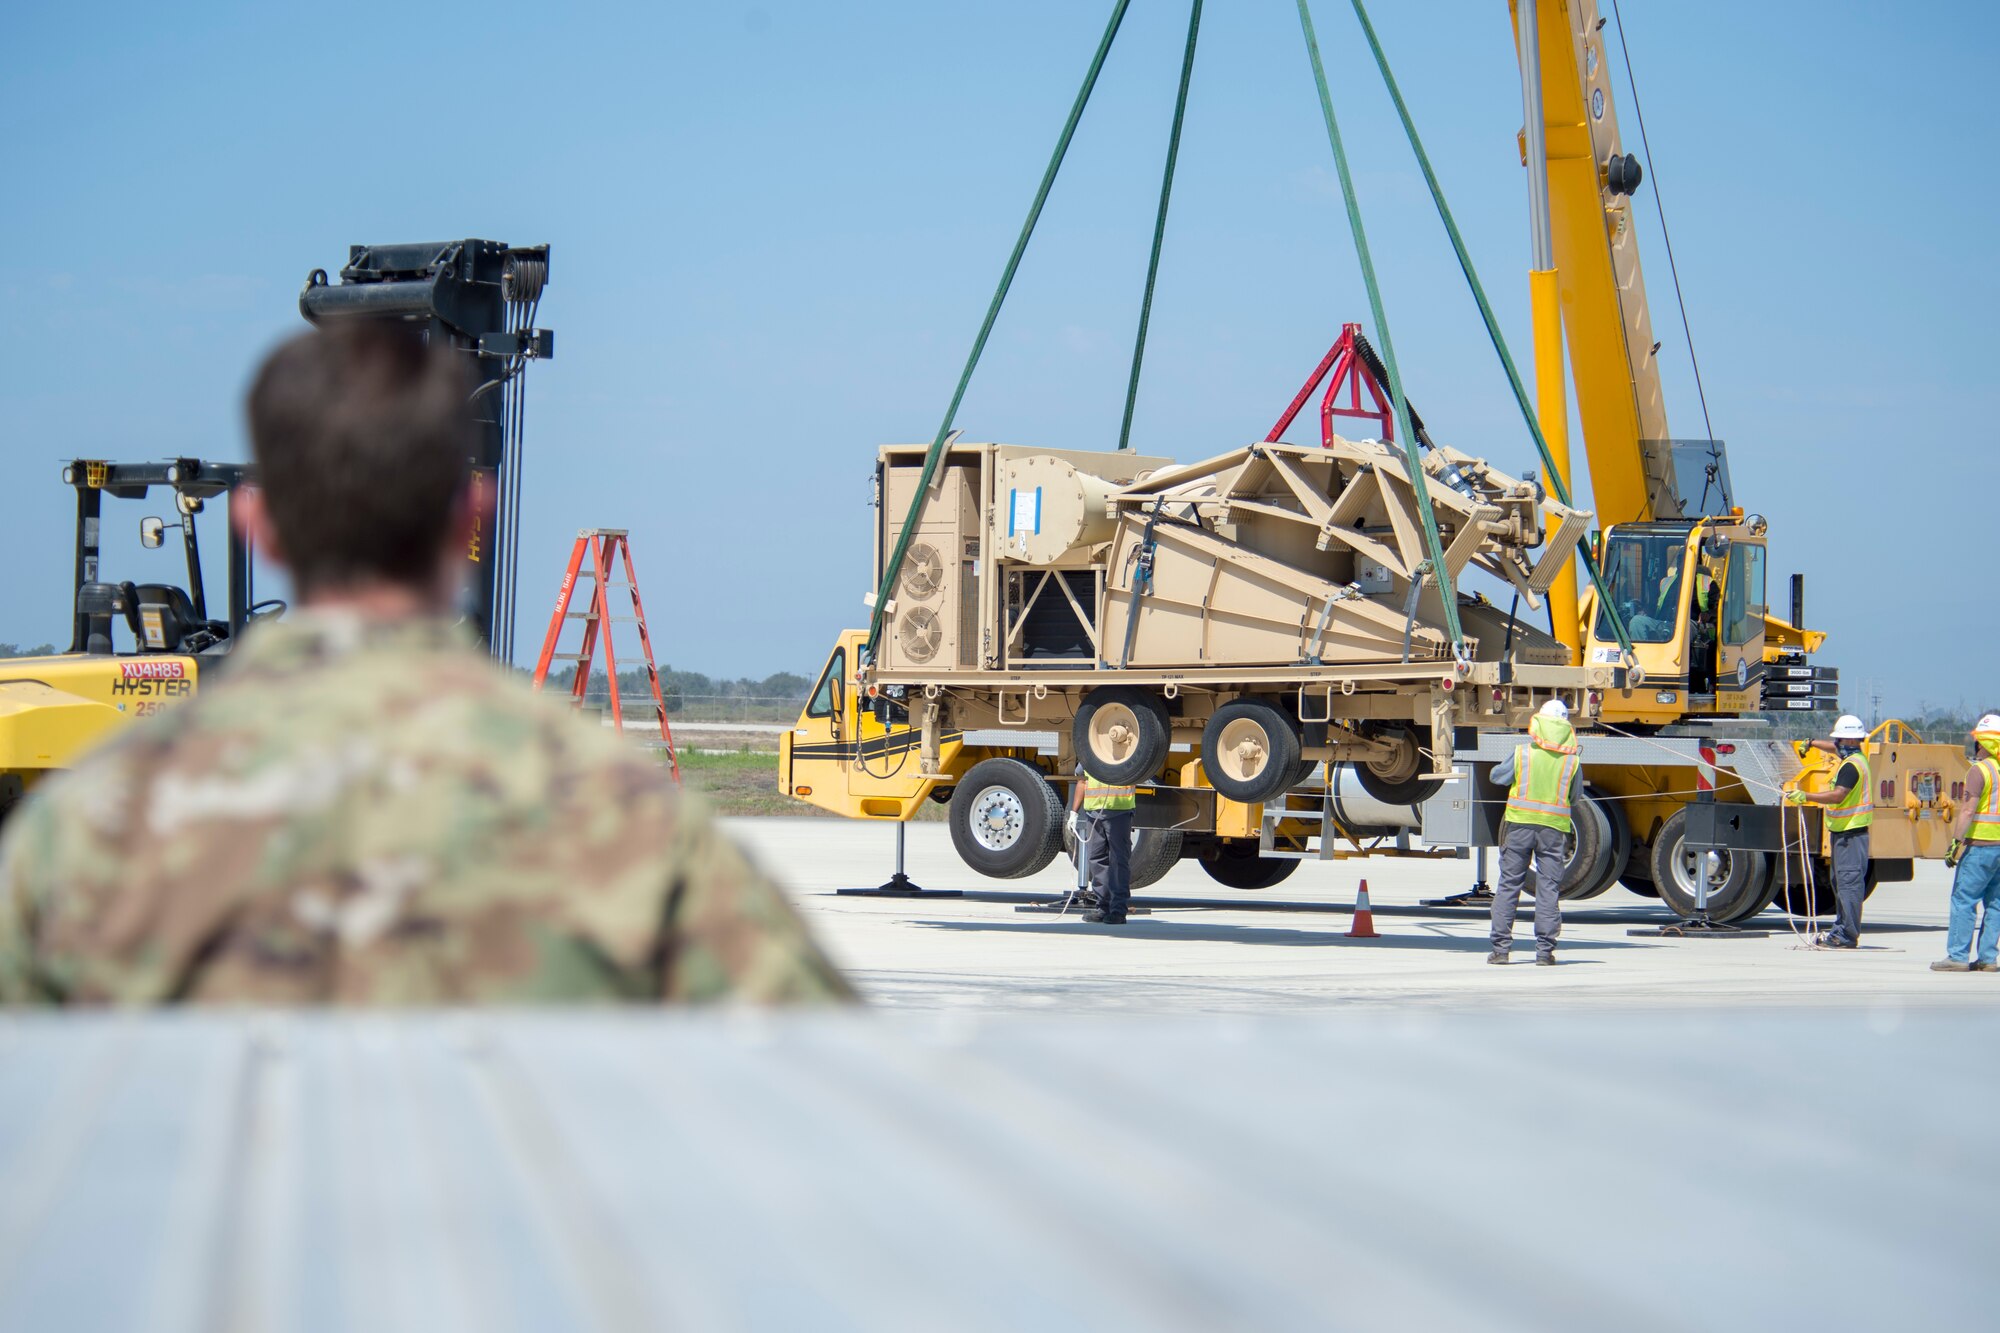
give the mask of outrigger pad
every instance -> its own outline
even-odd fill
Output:
[[[964,897],[962,890],[928,890],[916,885],[902,872],[897,872],[890,880],[875,888],[845,888],[836,890],[837,895],[848,896],[880,896],[885,897],[939,899]]]
[[[1765,930],[1751,930],[1703,919],[1686,919],[1655,928],[1635,928],[1628,930],[1627,936],[1692,939],[1766,938],[1775,932]]]
[[[1072,900],[1065,895],[1029,903],[1016,904],[1014,910],[1018,912],[1060,914],[1067,908],[1077,913],[1087,912],[1100,905],[1094,895],[1079,895]],[[1127,915],[1150,915],[1151,909],[1134,903],[1128,903]]]

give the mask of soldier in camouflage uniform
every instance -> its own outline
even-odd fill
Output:
[[[251,425],[264,491],[238,500],[256,539],[292,567],[304,609],[253,629],[219,681],[182,706],[135,725],[72,771],[42,784],[13,816],[0,849],[0,1000],[15,1003],[481,1004],[632,1000],[818,1002],[853,996],[787,901],[648,755],[509,680],[447,616],[469,528],[463,381],[452,363],[389,325],[309,333],[274,352],[251,395]],[[385,490],[406,484],[429,497],[430,510]]]

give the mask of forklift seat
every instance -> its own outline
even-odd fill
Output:
[[[139,625],[137,636],[139,652],[182,652],[183,641],[195,630],[206,628],[206,622],[196,617],[189,595],[179,587],[160,584],[140,584],[135,589]]]

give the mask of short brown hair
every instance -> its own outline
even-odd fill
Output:
[[[455,504],[466,491],[476,437],[468,404],[470,377],[458,353],[428,345],[417,328],[391,321],[351,320],[289,338],[266,358],[251,387],[247,406],[251,442],[265,504],[299,589],[376,580],[413,584],[428,581],[435,572]]]

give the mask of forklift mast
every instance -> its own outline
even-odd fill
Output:
[[[469,619],[493,655],[505,662],[512,657],[518,544],[519,478],[524,414],[524,372],[528,362],[553,356],[553,331],[534,327],[534,317],[548,276],[549,246],[512,247],[500,242],[468,239],[457,242],[354,246],[335,286],[324,269],[313,269],[300,296],[300,313],[311,323],[350,318],[384,318],[422,323],[431,341],[454,348],[473,359],[478,384],[469,401],[478,433],[472,464],[474,508],[478,524],[466,552],[470,596]],[[489,528],[484,518],[490,495],[494,518]]]

